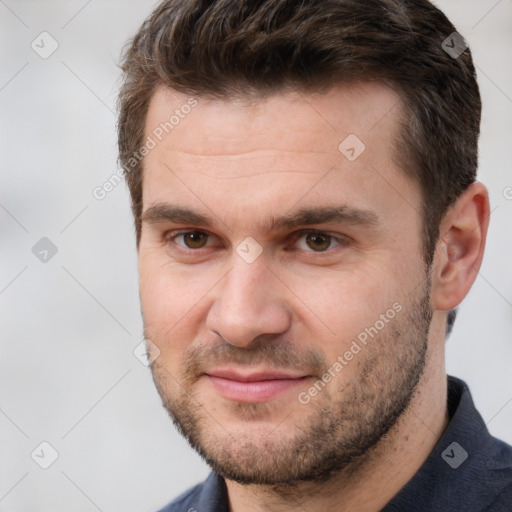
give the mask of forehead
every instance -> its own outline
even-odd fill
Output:
[[[299,143],[321,150],[332,151],[332,145],[350,134],[356,134],[362,141],[371,143],[368,149],[377,151],[376,142],[390,142],[398,133],[399,121],[402,116],[402,105],[398,94],[389,87],[379,83],[358,82],[336,87],[325,93],[308,94],[294,91],[274,94],[258,99],[236,97],[232,99],[215,100],[189,96],[162,86],[158,87],[150,102],[145,126],[146,136],[163,127],[162,136],[170,146],[184,150],[210,149],[214,155],[216,140],[223,139],[222,152],[238,154],[243,150],[259,149],[262,142],[268,149],[285,147],[290,143],[296,151]],[[193,123],[194,131],[185,129]]]
[[[145,137],[156,143],[144,160],[143,201],[145,210],[152,204],[171,201],[192,204],[204,213],[225,213],[230,219],[243,217],[243,211],[268,215],[306,206],[325,203],[351,205],[367,210],[404,202],[404,197],[415,200],[414,186],[397,166],[395,148],[402,115],[402,106],[398,95],[387,86],[373,83],[358,83],[335,88],[323,94],[304,94],[297,92],[277,94],[258,100],[215,100],[191,97],[163,87],[158,88],[150,103],[146,122]]]

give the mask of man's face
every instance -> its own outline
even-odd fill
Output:
[[[268,484],[326,478],[375,446],[407,407],[423,371],[431,313],[430,289],[422,254],[419,189],[397,168],[394,145],[399,127],[400,103],[396,94],[382,85],[360,84],[342,87],[321,95],[280,94],[253,104],[199,99],[189,108],[188,97],[160,88],[151,100],[145,131],[157,144],[145,158],[143,185],[143,220],[139,251],[140,289],[146,336],[161,352],[152,365],[154,379],[164,404],[181,431],[219,474],[236,481]],[[184,210],[191,210],[200,216],[185,215]]]

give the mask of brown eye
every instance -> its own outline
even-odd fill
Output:
[[[183,240],[186,247],[192,249],[198,249],[204,247],[206,244],[208,239],[208,235],[204,233],[197,231],[188,232],[177,235],[183,237]]]
[[[319,251],[319,252],[327,250],[331,244],[331,236],[319,233],[308,233],[305,240],[309,247],[315,251]]]

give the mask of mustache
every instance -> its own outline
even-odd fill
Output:
[[[295,369],[310,375],[322,375],[327,367],[322,354],[318,351],[312,349],[308,350],[300,349],[288,341],[278,340],[257,339],[250,346],[244,347],[233,345],[223,340],[213,343],[206,343],[189,347],[185,352],[182,369],[183,377],[188,380],[197,378],[208,370],[219,366],[234,365],[241,367],[253,367],[258,365],[273,369]]]

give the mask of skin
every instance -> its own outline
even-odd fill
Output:
[[[238,467],[244,471],[246,483],[227,478],[230,509],[237,512],[261,510],[297,510],[298,503],[306,510],[380,510],[410,479],[427,458],[447,425],[444,354],[446,311],[458,305],[471,288],[482,260],[489,215],[488,191],[478,182],[471,185],[444,217],[430,277],[426,273],[421,235],[421,190],[398,168],[394,145],[401,114],[400,98],[384,85],[362,83],[337,87],[324,94],[281,93],[256,102],[199,100],[197,105],[145,156],[143,184],[143,222],[139,247],[140,292],[146,336],[160,352],[151,369],[165,407],[197,448],[221,468]],[[247,373],[278,368],[302,379],[268,400],[243,401],[226,398],[208,375],[225,367]],[[371,212],[377,221],[370,224],[332,221],[270,231],[264,228],[269,218],[292,214],[301,209],[335,204]],[[363,329],[373,326],[396,302],[403,307],[307,405],[298,400],[348,349]],[[147,135],[188,101],[188,96],[160,87],[152,98],[146,122]],[[179,204],[213,218],[213,226],[173,221],[155,213],[155,204]],[[309,481],[292,477],[302,474],[334,443],[338,447],[339,467]],[[355,134],[367,147],[355,161],[348,161],[337,146],[350,134]],[[262,252],[249,264],[236,250],[250,236]],[[207,233],[191,249],[175,231]],[[352,449],[364,426],[368,433],[359,454]],[[308,239],[310,231],[328,234],[335,238]],[[389,411],[402,394],[402,410]],[[391,425],[378,424],[386,414]]]

